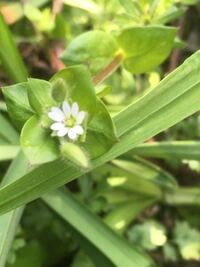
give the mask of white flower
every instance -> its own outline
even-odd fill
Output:
[[[85,119],[85,115],[86,115],[84,111],[79,111],[79,107],[77,103],[75,102],[74,102],[71,107],[68,102],[64,101],[61,108],[56,107],[52,107],[50,112],[48,114],[49,118],[51,118],[54,122],[51,126],[50,128],[55,132],[57,136],[62,137],[66,136],[67,135],[71,140],[75,140],[79,137],[78,136],[83,134],[84,133],[84,129],[81,125]]]

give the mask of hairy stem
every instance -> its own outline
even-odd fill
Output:
[[[114,72],[116,71],[116,70],[120,65],[123,59],[123,55],[122,53],[118,53],[109,65],[108,65],[93,78],[93,83],[95,86],[102,82],[107,78]]]

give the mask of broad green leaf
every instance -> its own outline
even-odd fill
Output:
[[[52,97],[52,84],[44,80],[36,79],[30,78],[32,79],[28,79],[27,85],[28,95],[29,102],[31,106],[35,111],[36,113],[43,114],[43,113],[48,111],[48,109],[54,105],[55,105],[55,102]]]
[[[4,267],[6,262],[8,253],[11,245],[20,219],[23,211],[23,207],[21,207],[8,213],[4,215],[0,216],[0,267]],[[13,162],[12,163],[7,172],[5,176],[1,185],[2,186],[11,182],[15,180],[25,173],[27,169],[28,164],[26,159],[22,153],[20,152]]]
[[[117,135],[116,131],[115,126],[106,107],[102,101],[98,99],[97,98],[97,103],[96,112],[90,122],[89,121],[88,129],[92,130],[101,134],[107,137],[109,139],[114,141],[112,142],[116,142],[117,140]]]
[[[0,136],[1,136],[10,143],[14,145],[16,145],[20,142],[18,142],[19,136],[17,132],[13,126],[11,126],[7,119],[5,119],[3,115],[2,116],[0,112]]]
[[[9,160],[13,159],[18,154],[19,150],[19,146],[7,145],[0,145],[0,162],[2,161]]]
[[[105,153],[110,149],[113,144],[113,140],[109,139],[104,135],[101,133],[99,133],[90,129],[91,130],[87,130],[87,134],[86,139],[84,143],[82,143],[82,145],[88,153],[91,159],[94,159]]]
[[[35,115],[34,115],[27,121],[22,130],[21,135],[21,140],[20,140],[22,148],[24,152],[27,156],[29,159],[31,164],[39,164],[50,161],[54,160],[59,157],[58,151],[58,147],[53,139],[50,134],[49,130],[43,128],[41,125],[40,119]]]
[[[92,168],[99,166],[129,151],[146,140],[172,126],[200,109],[200,75],[200,52],[196,52],[178,68],[164,79],[153,89],[148,93],[114,117],[114,121],[116,125],[117,131],[120,137],[120,141],[107,152],[103,155],[92,161]],[[17,181],[10,184],[0,189],[0,212],[1,214],[39,197],[43,194],[75,179],[83,174],[83,171],[79,171],[69,166],[64,165],[60,160],[54,162],[45,164],[37,168]]]
[[[27,73],[26,68],[18,51],[15,43],[12,37],[8,27],[4,21],[4,20],[1,14],[0,17],[0,59],[3,67],[6,71],[6,72],[11,79],[16,82],[21,82],[26,81],[27,75]]]
[[[139,197],[127,202],[120,205],[118,205],[105,217],[104,222],[117,232],[121,234],[123,234],[126,229],[129,225],[138,215],[140,213],[145,209],[151,205],[152,205],[155,200],[150,198],[146,198],[143,196],[139,196]]]
[[[67,97],[71,98],[73,102],[77,101],[81,110],[84,110],[92,114],[96,111],[96,98],[95,93],[89,73],[85,67],[80,65],[76,66],[72,66],[62,70],[54,75],[51,79],[50,82],[54,83],[58,80],[62,79],[67,89]]]
[[[56,79],[53,83],[52,81],[52,96],[55,101],[59,103],[63,102],[65,99],[67,95],[67,88],[65,84],[65,81],[61,78]]]
[[[98,72],[104,67],[110,63],[115,56],[119,48],[115,39],[111,34],[101,31],[96,30],[94,31],[90,31],[82,34],[77,37],[71,42],[62,55],[61,58],[66,65],[85,64],[90,70],[94,75]]]
[[[9,114],[11,117],[14,123],[21,129],[27,120],[33,115],[33,111],[29,104],[27,93],[27,82],[23,82],[25,83],[21,83],[9,86],[3,87],[3,92],[8,110]]]
[[[79,202],[73,197],[71,193],[67,192],[61,192],[57,191],[44,196],[43,197],[44,201],[54,210],[62,217],[74,228],[81,234],[86,238],[112,262],[115,266],[120,267],[126,266],[127,267],[151,267],[155,266],[149,257],[138,252],[132,247],[122,238],[114,232],[107,226],[97,217],[87,209],[84,205]],[[62,212],[66,210],[68,212]]]
[[[105,153],[117,142],[117,134],[115,126],[109,113],[106,107],[103,102],[99,99],[97,99],[97,102],[96,111],[93,116],[91,120],[88,124],[88,129],[85,142],[83,145],[93,159]]]
[[[150,71],[159,65],[167,58],[173,47],[175,35],[176,35],[176,29],[171,27],[153,26],[138,26],[134,27],[131,27],[123,30],[118,37],[118,41],[119,45],[124,53],[124,67],[129,71],[133,73],[142,73]]]
[[[200,142],[196,141],[167,141],[165,142],[157,142],[147,143],[140,145],[135,148],[134,148],[130,154],[134,154],[146,157],[156,158],[171,159],[181,160],[184,159],[196,160],[200,160]]]

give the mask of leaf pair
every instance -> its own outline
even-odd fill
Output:
[[[81,35],[74,39],[64,52],[61,58],[68,65],[80,64],[81,63],[86,65],[94,76],[98,72],[114,59],[117,55],[122,54],[123,56],[122,60],[126,69],[132,73],[142,73],[150,71],[161,64],[168,56],[173,46],[176,33],[176,29],[171,27],[157,26],[137,26],[124,29],[115,37],[105,32],[96,30],[81,34]]]

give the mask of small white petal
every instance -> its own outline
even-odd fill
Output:
[[[79,107],[77,103],[75,102],[72,104],[71,113],[73,116],[73,117],[77,118],[75,117],[77,116],[79,111]]]
[[[73,130],[77,132],[76,133],[79,135],[82,135],[84,132],[83,127],[79,125],[77,125],[73,127]]]
[[[64,101],[62,106],[64,114],[68,117],[71,115],[71,108],[68,102],[66,101]]]
[[[77,118],[77,123],[80,124],[82,123],[85,117],[85,113],[86,112],[82,111],[78,113]]]
[[[57,123],[53,123],[50,128],[54,131],[58,131],[64,128],[65,128],[65,127],[64,123],[58,122]]]
[[[71,128],[70,130],[69,128],[68,136],[70,139],[75,140],[77,138],[77,134],[76,130],[73,129],[75,128]]]
[[[65,128],[62,129],[57,132],[57,136],[62,137],[63,137],[68,133],[69,129],[65,127]]]
[[[48,114],[49,118],[50,118],[55,121],[60,122],[64,120],[65,116],[61,109],[56,107],[53,107],[49,113]]]

